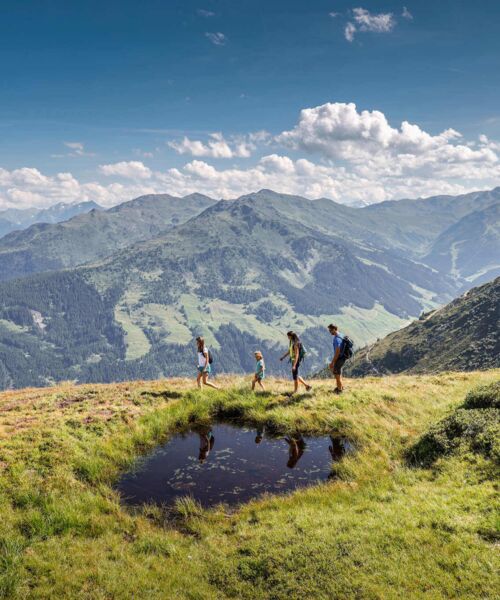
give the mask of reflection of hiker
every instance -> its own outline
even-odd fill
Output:
[[[329,447],[329,451],[334,462],[338,462],[345,454],[345,446],[342,438],[330,436],[331,445]]]
[[[215,439],[211,431],[202,431],[198,432],[200,440],[199,457],[199,462],[202,463],[205,461],[208,456],[209,452],[214,448]]]
[[[343,392],[342,374],[342,369],[347,359],[352,356],[352,341],[346,336],[341,336],[338,331],[338,326],[331,324],[327,327],[333,338],[333,357],[329,367],[336,379],[336,388],[333,392],[339,394]]]
[[[253,380],[252,381],[252,390],[254,390],[257,382],[263,391],[265,390],[262,380],[265,378],[265,364],[262,353],[259,350],[254,353],[256,361],[256,368]]]
[[[298,434],[297,439],[293,437],[285,437],[285,441],[289,444],[289,459],[287,463],[287,468],[293,469],[296,465],[302,456],[304,452],[306,445],[301,434]]]
[[[300,365],[305,355],[305,350],[299,338],[296,333],[289,331],[287,334],[289,341],[289,350],[279,359],[282,360],[288,356],[292,365],[292,376],[294,383],[294,390],[291,395],[295,394],[297,392],[299,383],[305,386],[307,392],[312,388],[298,373]]]
[[[256,434],[255,441],[256,444],[260,444],[263,439],[264,435],[264,427],[259,427],[257,430]]]
[[[208,377],[211,372],[211,356],[209,351],[205,345],[204,338],[202,337],[197,337],[196,340],[197,344],[198,358],[198,369],[197,382],[198,388],[201,388],[201,383],[215,389],[220,389],[216,385],[208,381]]]

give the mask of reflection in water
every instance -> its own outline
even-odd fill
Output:
[[[295,467],[302,456],[304,452],[306,445],[304,440],[301,434],[297,434],[296,436],[290,437],[285,437],[285,441],[289,444],[289,459],[287,463],[287,467],[291,469]]]
[[[262,442],[264,435],[264,428],[262,427],[263,428],[258,428],[256,433],[255,442],[256,444],[260,444]]]
[[[200,463],[204,462],[208,456],[209,452],[213,449],[215,442],[215,438],[210,428],[201,428],[196,430],[199,436],[200,445],[199,450],[199,456],[198,458]]]
[[[334,462],[338,462],[343,458],[345,454],[353,452],[354,448],[351,442],[347,438],[343,437],[338,437],[330,436],[330,440],[331,444],[329,447],[329,451]]]
[[[264,429],[253,430],[225,424],[217,424],[211,427],[197,427],[187,434],[176,436],[140,462],[137,469],[124,475],[118,483],[117,488],[127,503],[134,505],[153,502],[171,504],[179,497],[189,495],[206,507],[222,502],[229,504],[244,502],[263,493],[279,493],[327,480],[331,471],[331,461],[344,454],[346,450],[345,442],[333,437],[305,438],[299,433],[282,438],[276,438],[264,433]]]

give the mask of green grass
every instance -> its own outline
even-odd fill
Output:
[[[291,403],[283,394],[291,382],[268,379],[269,394],[254,396],[243,378],[222,378],[223,391],[197,391],[188,379],[108,385],[64,386],[0,393],[0,598],[105,599],[109,598],[264,599],[325,598],[494,598],[498,588],[498,499],[492,459],[465,446],[437,458],[428,469],[408,465],[407,454],[437,422],[452,415],[471,389],[500,379],[497,371],[356,380],[348,381],[348,392],[340,398],[329,393],[331,382],[316,382],[313,394],[304,394]],[[144,453],[192,421],[207,421],[217,416],[265,426],[281,434],[299,430],[310,435],[339,431],[355,440],[358,452],[337,465],[337,480],[284,496],[264,497],[232,511],[222,506],[206,511],[190,500],[178,502],[171,516],[155,505],[133,512],[123,507],[111,486],[118,475]]]

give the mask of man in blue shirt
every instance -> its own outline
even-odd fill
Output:
[[[333,357],[329,367],[335,377],[337,386],[333,393],[341,394],[343,390],[342,375],[342,368],[346,360],[345,356],[341,356],[343,337],[339,334],[337,325],[329,324],[328,329],[333,337]]]

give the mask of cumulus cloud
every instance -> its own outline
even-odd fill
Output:
[[[33,206],[41,208],[53,205],[59,202],[74,203],[92,200],[104,206],[111,206],[142,194],[153,193],[156,188],[142,184],[129,183],[125,184],[114,182],[108,185],[103,185],[97,182],[80,183],[71,173],[58,173],[52,176],[45,175],[35,168],[24,168],[9,170],[0,168],[0,209],[9,208],[28,208]]]
[[[235,137],[228,141],[224,137],[221,133],[213,133],[209,135],[209,140],[205,143],[199,140],[192,140],[185,136],[179,141],[169,141],[168,145],[173,149],[180,154],[189,154],[196,157],[227,158],[233,158],[237,157],[244,158],[250,157],[255,147],[252,136],[240,137]]]
[[[222,46],[226,44],[227,40],[226,36],[223,33],[219,32],[206,32],[205,35],[213,44],[218,46]]]
[[[123,161],[117,163],[100,165],[99,169],[101,173],[107,176],[117,176],[129,179],[139,180],[151,178],[153,172],[140,161]]]
[[[316,107],[303,109],[300,113],[298,122],[293,129],[283,132],[275,138],[277,142],[289,148],[322,154],[328,157],[355,161],[364,159],[379,151],[402,154],[409,153],[418,154],[445,145],[451,141],[460,137],[460,133],[450,128],[435,136],[424,131],[417,125],[404,121],[399,129],[391,126],[382,111],[358,111],[355,103],[327,103]]]
[[[497,186],[500,182],[500,143],[482,134],[474,140],[467,140],[457,131],[451,128],[435,133],[428,132],[415,123],[391,124],[383,112],[375,110],[358,110],[354,103],[329,103],[301,110],[295,125],[273,137],[265,131],[226,138],[220,133],[213,134],[203,141],[186,138],[174,143],[177,151],[190,157],[184,166],[156,171],[140,161],[126,161],[98,166],[95,180],[82,182],[69,172],[47,175],[34,168],[0,169],[0,208],[38,206],[47,206],[61,201],[70,202],[93,200],[106,207],[147,193],[168,193],[178,196],[198,192],[217,197],[231,198],[262,188],[314,198],[327,197],[341,202],[368,203],[389,199],[408,198],[438,194],[456,194]],[[226,168],[219,168],[209,162],[211,158],[238,158],[238,163]],[[249,161],[247,149],[250,144],[253,159]]]

